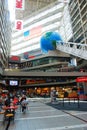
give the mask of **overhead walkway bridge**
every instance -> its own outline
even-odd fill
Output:
[[[67,53],[80,58],[87,60],[87,44],[83,44],[70,42],[64,42],[66,43],[60,42],[56,42],[58,43],[57,46],[57,50],[59,50],[63,52]]]

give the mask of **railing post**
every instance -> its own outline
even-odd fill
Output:
[[[79,95],[78,98],[78,109],[80,107],[79,100]]]

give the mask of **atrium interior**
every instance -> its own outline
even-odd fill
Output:
[[[1,12],[0,18],[1,30],[0,53],[1,58],[0,61],[0,75],[1,81],[2,83],[4,79],[7,83],[9,78],[12,79],[16,78],[14,73],[16,72],[20,77],[21,78],[17,77],[17,80],[25,82],[25,83],[20,85],[21,86],[28,86],[27,82],[27,78],[31,80],[34,78],[39,78],[43,79],[43,77],[47,78],[47,75],[51,75],[49,80],[53,81],[53,85],[55,81],[55,80],[51,80],[53,75],[60,77],[58,81],[56,78],[56,82],[61,80],[64,81],[63,85],[68,84],[64,82],[70,80],[72,86],[73,85],[77,85],[76,81],[75,79],[80,76],[87,76],[87,21],[86,17],[87,13],[87,4],[86,0],[80,1],[82,0],[32,0],[23,0],[22,6],[20,6],[20,1],[13,2],[9,0],[2,0],[4,1],[0,1],[0,14]],[[24,75],[26,79],[22,78],[21,73],[25,73]],[[65,79],[63,80],[60,73],[62,73]],[[61,37],[61,41],[57,39],[58,40],[55,39],[60,37],[59,36]],[[46,43],[43,47],[42,43]],[[68,79],[70,75],[71,75],[71,79]],[[47,85],[42,83],[42,86]],[[34,77],[35,72],[36,73],[36,77]],[[29,73],[31,73],[31,77],[30,75]],[[47,80],[44,81],[47,82]],[[11,18],[12,15],[12,20]],[[44,40],[49,40],[47,41]],[[28,73],[29,75],[26,74]],[[30,82],[29,85],[30,87]]]
[[[0,130],[87,130],[87,0],[0,0]]]

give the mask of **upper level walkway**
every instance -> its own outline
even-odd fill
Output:
[[[36,72],[26,72],[22,71],[24,72],[14,71],[4,71],[3,76],[3,77],[7,77],[7,78],[11,77],[18,78],[25,78],[32,77],[30,78],[35,77],[67,77],[65,76],[70,77],[71,75],[71,77],[75,76],[73,77],[86,76],[87,76],[87,72],[42,72],[44,71]]]

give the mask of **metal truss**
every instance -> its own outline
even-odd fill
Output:
[[[57,42],[57,50],[59,50],[66,53],[70,54],[74,56],[79,57],[83,59],[87,60],[87,44],[76,43],[70,42]]]

